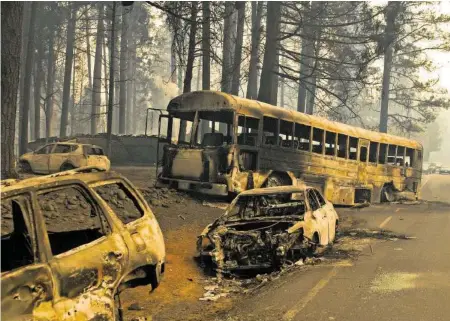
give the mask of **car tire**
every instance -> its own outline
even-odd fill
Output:
[[[157,265],[150,269],[150,283],[152,287],[152,291],[154,291],[159,285],[161,281],[161,274],[160,269]]]
[[[71,170],[76,168],[72,165],[73,164],[68,163],[64,163],[60,168],[60,171],[66,171]]]
[[[120,300],[119,293],[116,293],[114,296],[114,309],[113,314],[114,312],[115,321],[123,321],[123,313]]]
[[[32,168],[28,161],[21,161],[19,164],[19,170],[23,173],[33,173]]]
[[[308,248],[307,253],[308,256],[316,256],[319,252],[318,250],[320,241],[318,236],[316,232],[313,237],[313,239]]]

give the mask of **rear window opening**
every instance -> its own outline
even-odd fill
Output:
[[[83,150],[85,155],[91,156],[95,155],[100,156],[104,155],[103,149],[98,147],[83,146]]]
[[[132,222],[142,217],[144,213],[138,202],[128,189],[121,183],[112,183],[95,187],[94,189],[101,197],[111,208],[118,218],[125,224]]]

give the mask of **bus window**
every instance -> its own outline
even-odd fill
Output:
[[[357,154],[358,138],[353,137],[349,137],[349,159],[353,160],[357,160]]]
[[[347,140],[348,136],[346,135],[338,134],[338,149],[337,156],[341,158],[346,158],[347,144]]]
[[[327,131],[326,134],[325,149],[325,153],[326,155],[335,156],[336,142],[336,133],[330,132]]]
[[[387,145],[387,144],[380,143],[379,153],[378,162],[380,164],[384,164],[386,163]]]
[[[406,150],[405,162],[405,166],[408,167],[414,167],[414,149],[408,148]]]
[[[269,117],[264,117],[263,120],[263,143],[267,145],[276,145],[277,143],[278,127],[278,119]]]
[[[279,138],[281,147],[285,147],[292,148],[293,141],[292,137],[293,123],[284,120],[280,120],[280,138]]]
[[[388,151],[387,164],[394,165],[396,164],[395,158],[396,156],[396,152],[397,146],[395,145],[389,145],[388,147]]]
[[[295,136],[298,140],[298,149],[301,150],[305,151],[309,151],[310,145],[310,139],[311,127],[306,125],[296,123],[295,126]]]
[[[367,147],[365,146],[361,146],[360,149],[360,161],[362,162],[366,162],[367,160]]]
[[[396,165],[399,166],[404,166],[404,159],[405,147],[401,146],[398,146],[397,149]]]
[[[243,145],[256,146],[256,142],[258,137],[259,119],[251,117],[243,116],[238,116],[238,132],[237,143]]]
[[[312,150],[314,153],[323,154],[323,144],[324,130],[317,128],[313,128],[313,133]]]
[[[369,162],[373,163],[377,163],[377,151],[379,144],[378,142],[370,142],[369,153]]]

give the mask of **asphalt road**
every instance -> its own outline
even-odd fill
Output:
[[[353,213],[354,218],[363,220],[366,228],[381,228],[413,237],[410,239],[391,239],[378,242],[370,247],[366,246],[358,260],[349,264],[324,264],[315,266],[307,271],[298,271],[272,282],[255,294],[241,299],[232,310],[221,316],[233,320],[302,320],[327,321],[334,320],[357,321],[390,321],[395,320],[446,321],[450,319],[450,205],[436,202],[417,205],[378,205]],[[422,197],[431,200],[450,203],[450,176],[431,175],[425,177]]]

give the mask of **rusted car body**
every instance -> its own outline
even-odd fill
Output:
[[[253,188],[295,184],[297,180],[317,188],[334,204],[350,205],[367,202],[376,203],[394,197],[395,192],[409,193],[414,199],[418,196],[421,177],[422,159],[422,146],[416,141],[387,134],[375,132],[260,102],[213,91],[200,91],[181,95],[173,99],[167,107],[168,115],[160,115],[160,143],[166,142],[159,179],[160,183],[169,183],[180,189],[193,190],[207,194],[222,195],[235,194]],[[165,131],[161,124],[167,124]]]
[[[117,320],[117,295],[124,288],[142,284],[151,284],[155,289],[164,273],[165,249],[163,237],[157,221],[143,197],[127,179],[113,172],[84,172],[84,168],[20,181],[10,180],[2,181],[1,201],[2,211],[2,235],[1,314],[2,320]]]
[[[319,247],[324,247],[334,241],[339,218],[332,204],[323,198],[319,191],[310,187],[304,187],[283,186],[257,189],[245,191],[238,195],[229,206],[224,215],[206,227],[197,240],[197,248],[199,256],[204,260],[210,257],[220,272],[227,272],[239,270],[275,268],[281,265],[288,259],[292,260],[302,256],[315,253]]]
[[[110,168],[110,162],[100,146],[70,142],[61,142],[59,143],[53,143],[45,145],[37,149],[36,151],[24,154],[19,159],[19,169],[24,172],[31,172],[35,173],[46,174],[69,170],[71,169],[89,166],[93,166],[109,170]]]

